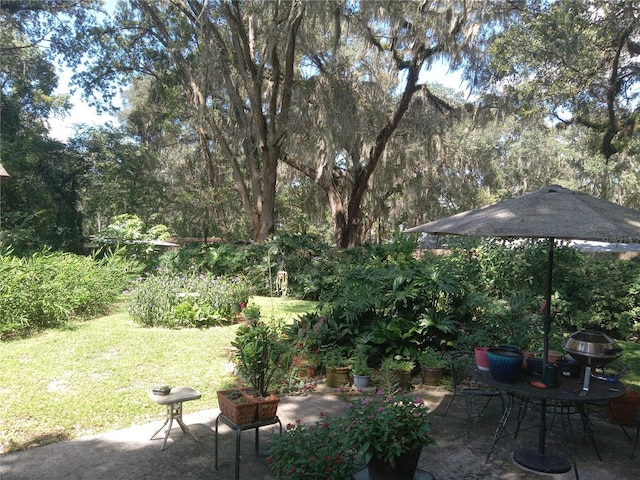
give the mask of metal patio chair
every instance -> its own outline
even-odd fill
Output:
[[[475,357],[473,351],[450,351],[445,353],[444,357],[448,365],[452,380],[453,386],[453,393],[445,410],[442,416],[446,416],[453,401],[458,394],[465,399],[465,410],[467,417],[467,438],[470,438],[470,432],[472,420],[483,416],[491,400],[496,399],[500,399],[501,403],[501,413],[505,410],[504,399],[501,392],[482,385],[475,381],[474,377],[475,361]]]

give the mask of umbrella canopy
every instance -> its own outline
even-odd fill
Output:
[[[621,206],[617,204],[555,185],[552,185],[522,196],[504,200],[488,206],[468,211],[408,229],[404,233],[422,233],[494,237],[547,238],[588,240],[629,243],[640,242],[640,211]]]

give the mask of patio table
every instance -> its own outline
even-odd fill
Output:
[[[513,458],[518,464],[533,471],[547,473],[565,473],[571,469],[571,462],[565,457],[552,453],[546,452],[545,438],[546,430],[546,413],[547,401],[560,402],[565,405],[574,406],[581,418],[585,432],[595,447],[599,460],[600,456],[585,406],[591,403],[605,402],[624,395],[626,391],[626,386],[618,380],[613,381],[591,378],[589,392],[584,392],[582,379],[558,377],[558,387],[540,388],[533,386],[530,381],[540,380],[522,373],[520,380],[513,383],[503,383],[494,380],[489,372],[476,369],[474,374],[479,382],[506,393],[507,403],[494,435],[494,440],[486,459],[488,461],[497,443],[506,431],[506,425],[513,407],[514,397],[540,403],[541,410],[537,450],[521,448],[514,451]]]
[[[190,387],[173,387],[167,395],[162,395],[156,394],[151,391],[148,392],[149,398],[157,404],[166,406],[166,415],[164,424],[151,436],[151,440],[161,431],[164,426],[168,424],[161,450],[165,450],[168,437],[170,433],[173,421],[175,419],[184,433],[189,435],[197,442],[199,441],[190,430],[183,422],[182,417],[182,403],[188,401],[196,400],[201,398],[201,393]]]

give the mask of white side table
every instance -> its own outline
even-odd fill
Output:
[[[155,394],[151,391],[148,392],[149,398],[159,405],[166,405],[167,408],[165,422],[151,437],[152,440],[168,423],[164,440],[161,450],[164,451],[166,447],[166,443],[170,433],[173,421],[175,419],[184,433],[189,435],[197,442],[199,441],[182,421],[182,403],[187,401],[196,400],[201,398],[201,393],[190,387],[176,387],[171,389],[169,395],[159,395]]]

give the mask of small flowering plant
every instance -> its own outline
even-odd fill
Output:
[[[349,444],[357,447],[363,454],[366,464],[374,457],[394,465],[395,459],[402,454],[434,442],[430,434],[430,426],[429,409],[421,398],[409,395],[398,393],[394,395],[386,394],[379,389],[374,397],[364,397],[358,398],[349,403],[344,416],[346,434],[349,439]]]
[[[299,420],[294,424],[287,425],[286,431],[283,435],[275,437],[267,462],[277,479],[290,480],[320,479],[325,480],[341,480],[349,478],[356,472],[355,464],[357,453],[348,442],[349,438],[345,433],[343,424],[340,417],[327,418],[321,413],[321,419],[314,424],[309,426]]]

